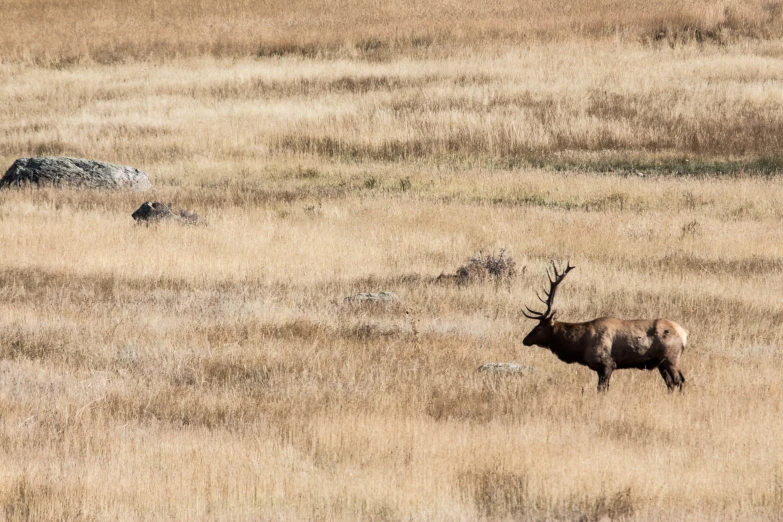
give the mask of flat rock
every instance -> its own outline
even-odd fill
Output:
[[[478,367],[477,371],[495,373],[513,373],[517,374],[524,373],[531,373],[535,372],[535,368],[514,363],[490,362],[492,363],[485,363]]]
[[[359,293],[344,298],[343,301],[347,303],[354,302],[381,302],[396,301],[400,299],[395,293],[386,291],[379,291],[381,292],[367,293]]]
[[[152,185],[147,175],[143,172],[132,167],[119,165],[87,159],[64,157],[29,157],[17,159],[0,180],[0,188],[13,186],[36,185],[101,189],[127,189],[141,191],[152,189]]]

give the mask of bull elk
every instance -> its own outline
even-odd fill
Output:
[[[527,318],[540,321],[522,341],[525,346],[537,345],[548,349],[561,360],[569,364],[576,363],[586,366],[598,374],[598,391],[602,392],[608,389],[611,376],[614,370],[632,368],[649,370],[658,369],[670,392],[677,388],[682,389],[685,379],[678,367],[679,360],[685,348],[688,332],[677,323],[664,319],[642,320],[624,320],[608,317],[604,317],[581,323],[568,323],[555,320],[556,313],[552,308],[558,286],[574,267],[569,264],[559,273],[557,265],[553,262],[554,277],[547,271],[551,288],[544,291],[545,299],[538,295],[539,300],[547,306],[545,312],[536,312],[528,307],[522,312]]]

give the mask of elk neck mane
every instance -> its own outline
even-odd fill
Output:
[[[565,362],[571,363],[582,362],[585,343],[593,334],[595,321],[576,323],[553,321],[552,326],[553,327],[551,340],[547,348],[559,358]]]

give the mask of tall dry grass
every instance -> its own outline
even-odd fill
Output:
[[[157,189],[151,194],[25,189],[0,192],[0,515],[7,520],[606,520],[771,520],[783,510],[781,346],[782,291],[780,144],[782,114],[780,8],[775,2],[615,3],[344,3],[48,2],[15,0],[3,6],[4,28],[0,41],[0,163],[35,154],[76,155],[130,164],[148,170]],[[597,396],[592,371],[563,364],[544,350],[520,346],[529,325],[518,313],[545,281],[544,268],[553,257],[577,264],[557,298],[563,319],[667,317],[691,330],[682,368],[688,381],[684,395],[669,395],[657,373],[618,371],[608,395]],[[436,280],[479,253],[503,249],[517,261],[517,278],[458,286]],[[207,226],[134,226],[130,214],[146,198],[200,212]],[[384,306],[343,303],[348,294],[392,290],[401,300]],[[487,361],[516,361],[536,370],[522,375],[490,375],[475,370]]]
[[[112,0],[98,4],[83,0],[52,2],[41,0],[10,0],[4,4],[4,31],[0,38],[0,55],[5,60],[59,67],[81,62],[110,64],[131,60],[164,59],[208,55],[219,57],[275,56],[279,55],[365,57],[385,59],[401,54],[451,53],[465,46],[517,45],[535,41],[612,38],[675,45],[685,42],[727,42],[742,38],[780,37],[783,30],[783,6],[779,0],[659,2],[629,1],[593,2],[589,1],[547,2],[495,0],[487,2],[446,1],[420,2],[409,0],[382,2],[359,0],[326,3],[309,0],[253,2],[242,0],[215,2],[136,0],[131,2]]]
[[[183,201],[207,214],[208,227],[134,226],[129,216],[140,196],[63,191],[6,191],[0,194],[2,283],[0,350],[3,472],[0,476],[0,503],[7,519],[75,518],[468,520],[613,518],[643,520],[770,519],[781,510],[780,403],[781,288],[780,186],[777,180],[646,178],[531,171],[472,171],[446,178],[437,169],[421,171],[405,192],[380,166],[374,188],[358,183],[341,194],[244,201],[241,188],[190,185],[187,166],[168,172],[183,183],[161,188],[155,197]],[[577,266],[559,297],[564,319],[581,320],[607,314],[629,317],[667,316],[692,331],[683,363],[688,385],[684,395],[668,395],[657,373],[619,371],[609,395],[597,396],[592,371],[563,364],[545,350],[520,346],[528,325],[518,313],[544,281],[544,269],[550,257],[570,258]],[[471,253],[505,247],[526,268],[511,285],[479,284],[462,287],[434,282],[436,274],[459,267]],[[342,304],[342,296],[380,289],[397,292],[402,302],[385,307]],[[511,360],[535,367],[535,374],[495,376],[475,372],[479,363]],[[327,182],[311,174],[288,179],[306,195],[308,184]],[[251,174],[259,183],[276,184],[274,174]],[[532,198],[497,201],[498,194],[531,194]],[[413,309],[417,334],[404,310]]]
[[[313,156],[336,161],[434,161],[444,164],[509,166],[544,165],[612,170],[650,169],[689,172],[711,172],[713,168],[766,172],[780,170],[783,128],[781,46],[777,40],[718,46],[653,49],[643,45],[602,42],[531,44],[499,54],[480,52],[436,60],[400,57],[384,63],[346,60],[288,58],[255,60],[192,59],[170,64],[137,63],[107,67],[80,66],[58,71],[11,64],[0,67],[4,103],[0,110],[3,147],[0,155],[7,161],[24,154],[90,155],[145,166],[178,161],[260,161],[272,154]]]

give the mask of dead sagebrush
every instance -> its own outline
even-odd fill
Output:
[[[453,281],[460,286],[475,283],[484,282],[490,280],[498,284],[504,281],[509,281],[517,275],[517,265],[514,259],[506,255],[506,249],[500,249],[498,254],[493,253],[485,256],[481,250],[478,255],[470,259],[468,263],[458,268],[455,274],[442,274],[435,280],[439,282]]]

